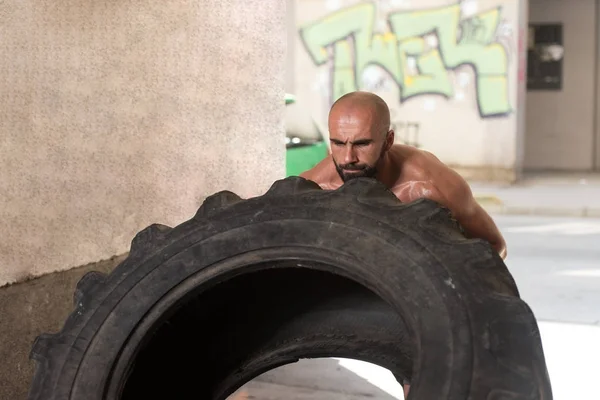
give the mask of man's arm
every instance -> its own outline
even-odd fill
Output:
[[[506,259],[507,253],[506,243],[502,235],[491,217],[477,202],[471,194],[471,200],[466,200],[465,206],[454,207],[451,211],[456,219],[464,229],[468,237],[482,238],[489,241],[494,249],[498,252],[502,259]]]
[[[433,181],[436,188],[441,198],[439,202],[449,208],[453,216],[464,229],[467,237],[486,239],[504,260],[507,254],[506,242],[490,215],[480,206],[474,197],[468,183],[456,172],[442,163],[434,156],[440,168],[435,174]]]
[[[331,160],[330,156],[327,156],[316,165],[310,169],[303,172],[298,176],[315,182],[324,189],[336,189],[331,184],[331,178],[332,172],[336,174],[334,165]]]

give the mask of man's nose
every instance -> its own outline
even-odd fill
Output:
[[[345,149],[344,160],[344,164],[349,164],[354,163],[358,161],[356,155],[354,148],[355,147],[350,144],[348,144]]]

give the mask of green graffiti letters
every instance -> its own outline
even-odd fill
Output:
[[[448,72],[462,65],[473,66],[476,78],[477,101],[480,115],[486,117],[505,115],[511,111],[508,96],[508,60],[505,48],[494,40],[500,19],[501,9],[497,8],[461,20],[461,10],[459,5],[426,10],[393,12],[387,16],[390,32],[383,34],[374,34],[375,6],[367,2],[343,9],[300,28],[300,36],[315,65],[320,66],[330,63],[331,69],[331,101],[335,100],[344,94],[359,89],[359,80],[364,69],[370,65],[377,65],[386,70],[401,90],[401,103],[414,96],[434,94],[450,97],[454,91]]]
[[[321,65],[325,63],[332,57],[333,64],[332,95],[337,98],[348,92],[356,90],[356,81],[357,71],[361,71],[370,64],[376,63],[387,70],[398,82],[401,78],[401,72],[398,66],[398,49],[393,35],[372,35],[372,25],[375,15],[375,7],[371,4],[361,4],[328,16],[314,24],[301,30],[301,36],[316,65]],[[354,49],[350,43],[350,38],[354,43]],[[333,51],[331,56],[328,50]]]

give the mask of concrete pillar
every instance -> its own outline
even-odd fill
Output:
[[[600,0],[595,0],[595,30],[594,34],[595,38],[595,68],[596,72],[594,76],[595,82],[595,89],[594,100],[595,104],[594,125],[594,133],[593,144],[594,142],[593,155],[593,169],[596,171],[600,171],[600,78],[599,80],[600,72]]]
[[[296,12],[296,6],[297,0],[286,0],[286,35],[287,43],[286,41],[285,70],[285,89],[287,93],[293,94],[295,90],[295,60],[294,45],[296,38],[296,28],[295,24]]]
[[[153,222],[174,225],[191,218],[205,196],[226,188],[246,197],[263,193],[273,181],[284,176],[284,100],[285,2],[279,0],[125,1],[63,0],[4,0],[0,6],[0,45],[4,56],[0,61],[0,261],[0,286],[9,283],[111,257],[127,251],[134,234]]]
[[[515,144],[515,164],[514,169],[515,175],[514,180],[518,180],[522,178],[524,168],[525,158],[526,129],[527,79],[528,30],[529,24],[529,0],[518,0],[519,7],[518,12],[518,34],[517,49],[518,65],[516,89],[517,95],[516,121]]]

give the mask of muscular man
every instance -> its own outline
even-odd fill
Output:
[[[361,177],[374,177],[390,188],[402,202],[411,202],[419,198],[429,198],[448,208],[468,236],[487,240],[504,260],[507,254],[505,241],[491,217],[486,212],[475,200],[468,184],[460,175],[445,165],[431,153],[406,145],[394,144],[394,132],[390,128],[390,114],[388,106],[379,96],[371,93],[358,91],[344,95],[335,102],[330,110],[328,123],[332,153],[313,168],[301,174],[304,178],[314,181],[326,190],[334,190],[350,179]],[[408,382],[404,382],[404,391],[406,397],[409,389]]]

